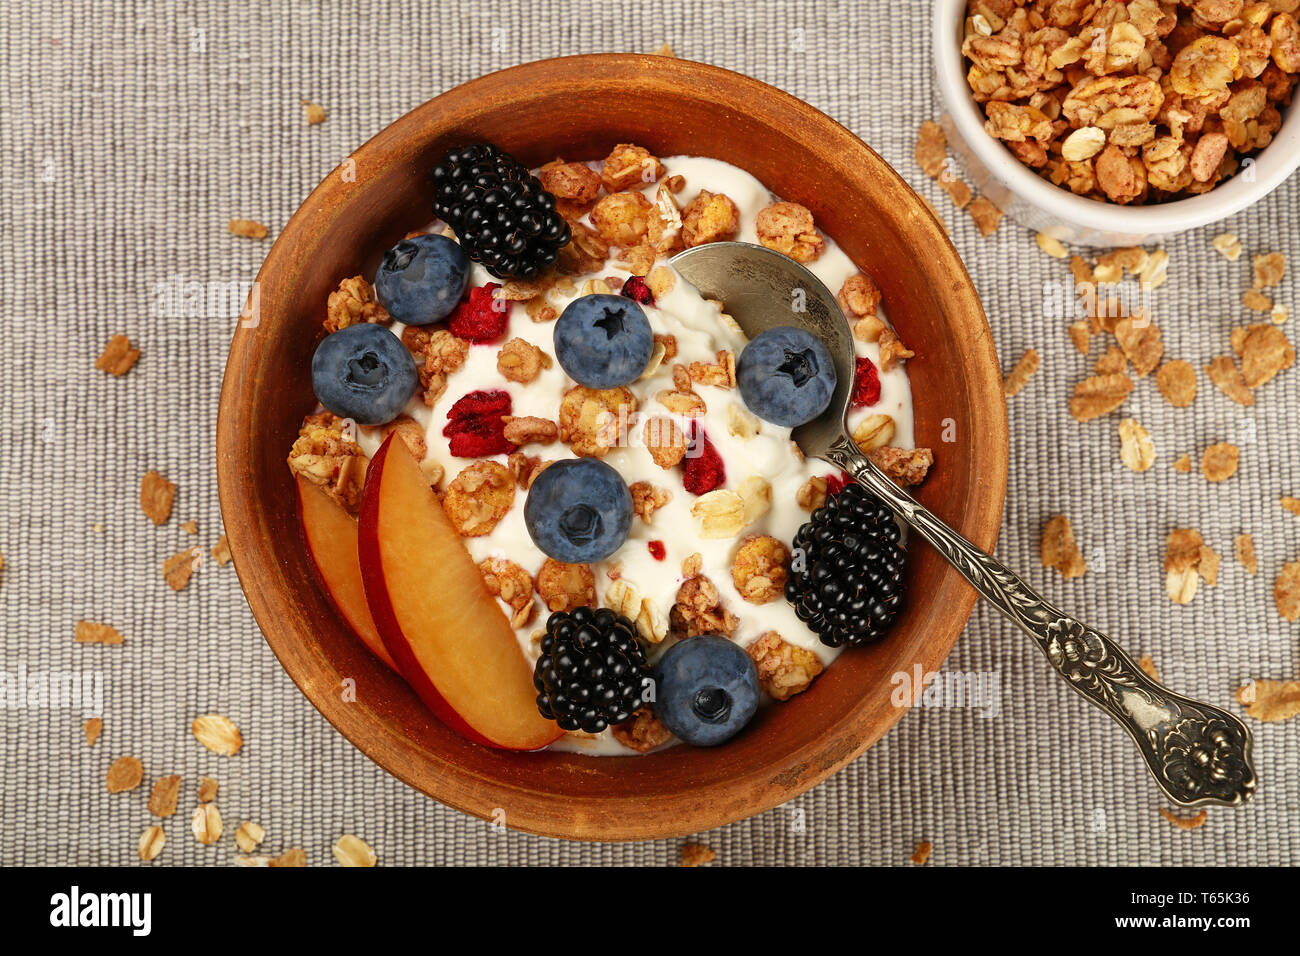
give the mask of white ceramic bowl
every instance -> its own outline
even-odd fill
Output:
[[[1023,226],[1069,243],[1088,246],[1109,247],[1156,242],[1168,236],[1221,220],[1250,206],[1268,194],[1300,166],[1300,110],[1289,108],[1272,143],[1234,176],[1207,193],[1187,199],[1146,206],[1125,206],[1083,198],[1052,184],[1021,164],[1003,144],[984,130],[984,114],[974,99],[966,79],[967,68],[961,50],[967,0],[934,0],[932,32],[936,77],[948,111],[942,122],[950,145],[962,160],[973,187]]]

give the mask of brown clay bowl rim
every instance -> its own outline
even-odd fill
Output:
[[[254,533],[251,521],[226,520],[235,567],[250,608],[273,652],[311,703],[350,742],[390,774],[444,804],[485,820],[496,807],[511,806],[510,828],[546,836],[594,840],[636,840],[685,835],[732,823],[783,804],[819,783],[865,751],[900,719],[905,708],[893,707],[887,718],[870,718],[866,695],[841,722],[821,729],[815,739],[788,755],[784,766],[758,765],[714,789],[746,790],[753,798],[742,807],[708,790],[689,791],[690,801],[626,794],[617,820],[610,819],[610,796],[566,798],[560,819],[554,800],[503,777],[491,777],[426,750],[363,708],[342,701],[332,674],[310,655],[293,652],[313,635],[294,629],[296,604],[286,592],[259,585],[277,576],[277,543]],[[1000,527],[1008,476],[1008,431],[1000,368],[988,324],[971,280],[944,229],[896,171],[850,131],[803,101],[748,76],[693,61],[642,54],[595,54],[536,61],[486,75],[445,92],[399,118],[350,155],[359,168],[376,162],[408,140],[427,141],[446,132],[449,117],[464,117],[477,101],[547,83],[559,86],[597,77],[629,83],[652,72],[688,90],[697,84],[741,111],[758,101],[781,122],[815,131],[823,150],[850,155],[881,178],[877,202],[908,210],[910,238],[939,257],[939,267],[952,280],[946,291],[973,335],[961,344],[972,386],[971,408],[984,432],[980,440],[1002,451],[974,483],[961,520],[966,534],[980,547],[992,549]],[[251,514],[257,503],[250,471],[243,457],[256,426],[237,415],[253,354],[260,344],[249,329],[236,330],[224,378],[217,425],[218,474],[221,509],[226,518]],[[348,214],[348,189],[334,170],[315,188],[279,234],[258,275],[259,284],[308,255],[319,226]],[[938,669],[966,624],[977,595],[964,584],[950,598],[942,626],[929,632],[917,663],[927,672]],[[828,738],[859,731],[851,746],[826,746]],[[645,760],[633,757],[585,760]]]

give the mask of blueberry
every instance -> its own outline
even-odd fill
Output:
[[[631,299],[611,294],[581,296],[569,304],[556,322],[554,333],[556,356],[562,368],[575,381],[584,386],[600,389],[616,388],[633,382],[644,372],[650,360],[654,344],[652,331],[641,306]]]
[[[762,332],[745,346],[737,363],[737,379],[742,398],[751,411],[764,420],[783,426],[792,427],[812,420],[827,408],[836,387],[836,375],[830,352],[821,340],[805,330],[788,326],[777,326]]]
[[[458,243],[442,235],[423,235],[408,239],[404,239],[386,253],[376,275],[374,285],[378,300],[395,320],[412,325],[426,325],[446,318],[458,304],[469,282],[470,264],[468,256]]]
[[[720,636],[704,635],[685,639],[669,648],[661,658],[656,671],[656,712],[666,727],[683,741],[698,746],[713,746],[730,739],[748,723],[758,708],[760,689],[755,663],[740,646]]]
[[[529,490],[524,512],[527,530],[538,548],[555,560],[567,563],[588,563],[600,560],[615,552],[627,538],[633,517],[632,497],[624,480],[614,468],[595,458],[581,458],[559,461],[546,467],[535,479]]]
[[[366,425],[377,425],[389,422],[400,414],[417,390],[419,378],[414,360],[399,338],[382,325],[366,323],[346,327],[326,337],[317,348],[312,358],[312,380],[316,398],[333,414]]]

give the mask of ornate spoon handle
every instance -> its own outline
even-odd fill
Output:
[[[1132,736],[1158,785],[1171,800],[1186,807],[1206,804],[1239,805],[1253,797],[1256,781],[1251,759],[1252,737],[1242,721],[1228,712],[1169,691],[1136,666],[1126,653],[1106,636],[1060,611],[994,558],[975,547],[902,490],[863,455],[845,435],[821,457],[842,469],[889,507],[960,572],[986,598],[1036,642],[1058,674],[1078,692],[1111,716]]]

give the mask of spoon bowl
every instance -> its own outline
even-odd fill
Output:
[[[1217,707],[1176,694],[1153,680],[1111,639],[1054,607],[1009,569],[956,532],[899,487],[859,450],[847,432],[846,415],[854,377],[855,351],[847,320],[831,292],[808,269],[777,251],[749,243],[729,242],[700,245],[676,255],[671,263],[681,276],[708,298],[720,300],[750,339],[773,325],[795,325],[821,337],[832,355],[838,383],[829,405],[818,417],[793,429],[792,436],[806,456],[820,458],[843,470],[888,506],[905,525],[930,544],[986,598],[1039,645],[1058,675],[1122,726],[1138,746],[1150,772],[1169,799],[1182,806],[1241,805],[1252,797],[1256,787],[1250,732],[1237,717]]]
[[[849,325],[834,295],[810,270],[779,252],[760,245],[743,242],[719,242],[697,246],[679,253],[671,261],[672,266],[705,297],[725,302],[727,310],[750,340],[771,327],[798,326],[821,339],[831,354],[837,383],[829,403],[822,415],[793,429],[792,436],[805,455],[821,458],[843,434],[855,373],[854,348]],[[775,303],[788,303],[784,309]]]

